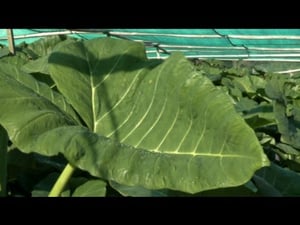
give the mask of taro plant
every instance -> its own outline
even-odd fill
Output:
[[[61,196],[67,184],[71,182],[72,173],[77,170],[87,172],[93,179],[82,181],[73,190],[72,196],[82,196],[85,190],[90,190],[97,196],[104,196],[106,183],[111,187],[124,194],[133,193],[131,187],[150,195],[166,194],[166,190],[190,193],[197,193],[209,190],[240,186],[248,182],[257,170],[270,164],[254,131],[236,110],[231,98],[222,90],[214,86],[211,80],[196,70],[184,56],[178,53],[173,54],[166,60],[147,60],[143,44],[109,38],[82,41],[70,41],[52,49],[31,63],[16,66],[0,61],[0,123],[5,129],[11,142],[23,153],[37,153],[43,156],[63,155],[68,162],[60,175],[54,176],[55,184],[50,192],[49,196]],[[46,81],[32,74],[41,71],[49,76]],[[0,156],[5,155],[5,140],[2,149]],[[4,137],[4,131],[0,131],[0,136]]]

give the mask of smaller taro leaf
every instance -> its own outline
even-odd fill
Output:
[[[90,176],[77,176],[76,173],[79,172],[79,173],[83,171],[75,170],[75,171],[72,176],[70,180],[68,181],[67,186],[70,190],[72,194],[73,193],[75,189],[86,182],[90,179]]]
[[[246,76],[234,78],[233,82],[234,86],[238,87],[241,91],[241,92],[245,93],[249,96],[251,96],[255,95],[258,89],[264,89],[266,83],[264,79],[261,78],[256,76],[252,76],[248,75],[249,76]]]
[[[258,116],[267,120],[274,121],[275,121],[274,115],[273,112],[273,108],[271,104],[263,102],[258,105],[257,105],[246,112],[245,118],[249,118],[249,117],[257,115]]]
[[[90,180],[88,181],[76,188],[72,195],[72,197],[104,197],[106,194],[106,182],[98,179],[99,180]]]
[[[297,149],[296,149],[289,145],[281,143],[278,143],[273,150],[284,160],[290,160],[285,162],[288,164],[291,162],[295,165],[299,164],[297,167],[299,167],[300,166],[300,151]]]
[[[273,120],[266,119],[261,117],[257,115],[252,116],[247,118],[245,118],[245,120],[249,126],[256,130],[258,128],[264,127],[267,126],[273,125],[275,124]]]
[[[0,61],[0,73],[2,73],[4,78],[5,82],[11,82],[15,83],[15,87],[20,87],[24,88],[25,87],[39,95],[49,100],[53,103],[58,107],[64,111],[69,115],[76,121],[80,124],[80,121],[76,113],[70,105],[61,94],[53,90],[47,85],[43,82],[39,82],[32,76],[13,66],[6,63],[1,63]],[[4,95],[8,95],[9,93],[9,89],[5,92],[3,89]],[[12,87],[10,91],[15,92]],[[20,95],[22,95],[21,93],[20,91]],[[31,97],[34,98],[34,96]]]
[[[39,57],[45,56],[51,53],[55,47],[55,46],[64,41],[68,39],[72,39],[73,38],[69,38],[65,35],[56,35],[54,36],[53,36],[42,38],[28,45],[27,48],[33,52]]]
[[[235,108],[237,112],[241,112],[246,115],[249,114],[247,113],[257,107],[257,102],[253,100],[246,97],[241,98],[237,103],[236,102]]]
[[[276,144],[276,147],[286,153],[289,154],[293,155],[298,156],[300,155],[300,151],[286,144],[281,143],[277,143],[279,144]]]
[[[263,145],[268,144],[274,140],[275,139],[271,136],[263,132],[256,132],[256,134],[262,146]]]
[[[50,74],[48,66],[49,66],[48,61],[48,59],[51,53],[56,49],[64,45],[74,43],[78,41],[77,39],[69,38],[66,39],[62,38],[55,36],[57,37],[53,37],[53,39],[49,38],[50,39],[42,39],[42,41],[43,45],[41,46],[40,44],[36,43],[29,45],[29,48],[33,49],[35,51],[39,54],[39,58],[30,61],[22,66],[22,68],[25,72],[30,73],[40,73],[49,75]],[[45,44],[46,47],[44,47]]]
[[[222,78],[222,70],[218,68],[210,66],[211,65],[205,64],[201,64],[201,66],[197,66],[196,69],[196,71],[198,71],[202,74],[209,78],[212,82],[219,82]]]
[[[300,196],[300,175],[297,173],[293,171],[286,168],[283,168],[271,162],[271,166],[263,168],[257,171],[255,176],[254,177],[255,182],[257,187],[258,187],[259,192],[264,192],[265,197],[266,196]],[[268,189],[267,189],[263,187],[264,185],[268,186]]]
[[[48,55],[44,56],[37,58],[39,59],[33,60],[27,63],[22,66],[22,70],[27,73],[38,73],[49,74],[48,67]]]
[[[261,196],[270,197],[282,197],[283,195],[274,187],[267,181],[261,177],[256,175],[254,175],[253,179],[255,182],[255,184],[258,189],[257,193]]]
[[[266,126],[274,125],[276,122],[273,111],[273,108],[271,104],[263,102],[258,105],[256,104],[257,105],[252,104],[252,109],[251,106],[252,100],[250,101],[244,101],[249,104],[248,105],[242,104],[239,103],[243,101],[241,101],[237,103],[237,108],[238,106],[241,111],[242,107],[244,107],[244,114],[243,116],[246,122],[254,129],[255,129]],[[245,108],[248,106],[250,108]]]
[[[281,75],[277,74],[269,74],[269,75],[266,81],[265,91],[268,96],[272,99],[278,101],[278,102],[286,104],[285,89],[284,87],[287,80],[287,78]]]
[[[225,74],[236,77],[241,77],[246,76],[250,74],[251,70],[249,67],[250,66],[243,65],[246,63],[242,61],[235,61],[231,64],[233,65],[225,70],[224,71]]]
[[[223,78],[221,82],[223,86],[225,86],[227,89],[229,93],[229,94],[234,100],[239,101],[243,96],[241,90],[237,87],[235,86],[232,80],[226,77],[224,78]]]
[[[27,48],[28,45],[24,42],[23,42],[16,46],[15,47],[15,54],[13,55],[10,54],[5,57],[1,57],[0,61],[19,66],[21,66],[26,63],[33,59],[37,59],[37,55],[31,50]]]
[[[30,60],[26,54],[22,52],[17,51],[15,55],[11,56],[13,55],[2,56],[4,57],[0,58],[0,62],[1,62],[16,66],[21,66],[25,64]]]

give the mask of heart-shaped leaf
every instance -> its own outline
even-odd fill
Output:
[[[5,104],[9,110],[0,113],[0,121],[8,131],[14,142],[24,151],[34,151],[47,155],[53,155],[62,152],[72,164],[96,176],[130,186],[140,186],[149,189],[170,189],[193,193],[223,187],[237,186],[247,182],[258,168],[270,165],[253,131],[235,110],[229,97],[222,91],[215,88],[209,79],[196,72],[188,60],[182,54],[173,54],[165,62],[147,60],[142,44],[128,41],[105,38],[65,45],[55,51],[49,58],[49,71],[59,90],[82,118],[88,128],[83,127],[50,101],[4,74],[0,73],[0,104]],[[21,117],[19,110],[26,116]]]

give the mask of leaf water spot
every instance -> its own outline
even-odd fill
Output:
[[[149,84],[152,84],[153,82],[152,78],[151,80],[148,81]]]
[[[193,179],[190,183],[191,185],[195,185],[196,183]]]
[[[124,169],[121,173],[121,176],[125,178],[127,178],[128,170]]]

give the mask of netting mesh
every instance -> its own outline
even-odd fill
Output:
[[[30,43],[46,36],[63,34],[72,36],[77,38],[90,39],[109,36],[136,41],[140,41],[145,44],[148,58],[167,58],[172,52],[179,51],[190,58],[209,59],[232,60],[272,61],[283,61],[300,62],[300,29],[79,29],[75,30],[61,29],[13,29],[13,39],[16,46],[22,42]],[[0,44],[4,45],[8,45],[7,29],[0,29]]]
[[[270,60],[283,60],[298,61],[300,58],[300,30],[291,29],[283,30],[266,30],[260,29],[250,30],[244,29],[240,30],[232,29],[178,29],[174,30],[141,30],[138,32],[134,32],[137,30],[117,30],[112,32],[113,34],[120,35],[129,39],[145,41],[156,44],[166,52],[170,53],[174,51],[181,51],[188,57],[206,58],[229,59]],[[151,56],[155,57],[152,52]]]

